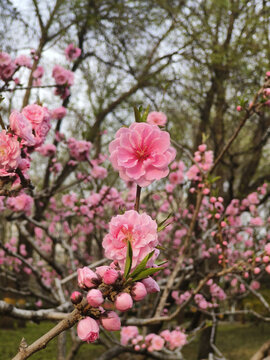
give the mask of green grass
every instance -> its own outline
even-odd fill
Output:
[[[264,342],[270,339],[270,324],[259,324],[249,323],[243,324],[237,323],[231,324],[227,323],[225,324],[220,324],[217,339],[217,346],[223,353],[228,360],[249,360],[251,356],[255,353]],[[13,330],[0,330],[0,360],[10,360],[16,353],[20,342],[23,336],[29,345],[30,344],[53,327],[53,323],[49,322],[43,322],[39,324],[27,323],[26,328],[17,328]],[[100,345],[84,344],[80,349],[77,359],[82,360],[90,360],[95,359],[98,355],[102,353],[103,349]],[[33,360],[56,360],[57,354],[57,338],[49,343],[45,349],[35,354],[30,358]],[[186,360],[196,360],[198,342],[197,340],[186,347],[183,352]],[[70,347],[70,339],[67,346]]]

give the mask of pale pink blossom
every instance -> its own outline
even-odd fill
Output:
[[[12,78],[12,77],[14,73],[17,68],[17,67],[13,61],[11,61],[8,65],[1,68],[0,69],[0,75],[3,80],[6,81]]]
[[[135,326],[128,326],[126,327],[122,327],[121,332],[121,345],[126,346],[130,340],[138,336],[139,335],[138,328]]]
[[[33,73],[33,78],[37,80],[38,79],[42,78],[44,74],[44,68],[41,66],[37,66],[36,70]]]
[[[151,346],[153,349],[154,350],[159,351],[164,347],[165,341],[162,337],[158,335],[154,335],[154,337],[153,337],[151,342]]]
[[[79,161],[84,161],[88,159],[90,150],[92,147],[92,143],[87,141],[81,140],[79,141],[73,138],[70,138],[68,141],[68,146],[71,157]]]
[[[152,125],[165,126],[165,125],[167,121],[167,117],[163,112],[159,112],[153,111],[154,112],[150,112],[147,117],[147,120],[146,120],[148,124]]]
[[[121,178],[126,181],[133,181],[143,187],[147,186],[153,182],[167,176],[169,172],[168,166],[174,159],[176,154],[175,150],[170,145],[170,136],[168,132],[162,131],[155,125],[151,125],[144,123],[134,123],[128,128],[122,128],[117,131],[115,140],[110,143],[109,148],[110,154],[110,159],[115,170],[118,170]]]
[[[19,66],[23,66],[26,67],[30,69],[32,68],[32,62],[30,57],[22,54],[23,55],[19,55],[15,60],[15,64]]]
[[[49,118],[49,113],[47,108],[40,106],[36,104],[30,104],[32,105],[28,105],[22,109],[22,113],[31,123],[34,129],[34,130],[43,122],[47,119]]]
[[[119,317],[116,312],[112,311],[109,312],[101,316],[100,321],[101,319],[101,323],[105,330],[112,331],[119,331],[121,328],[121,322]]]
[[[70,44],[69,44],[65,50],[65,53],[67,60],[71,61],[76,59],[77,58],[81,55],[81,49],[79,48],[74,47],[74,44],[72,43]]]
[[[56,150],[56,146],[53,144],[44,144],[46,145],[42,145],[42,146],[37,148],[36,151],[38,151],[41,155],[46,156],[51,156],[55,154]]]
[[[67,113],[67,109],[63,106],[62,106],[60,107],[59,107],[53,110],[51,114],[52,119],[56,119],[59,120],[65,117]]]
[[[20,156],[21,152],[20,149],[20,144],[15,137],[9,136],[4,129],[0,133],[0,177],[3,176],[8,176],[12,175],[11,172],[13,172],[18,166],[21,158]]]
[[[15,197],[9,197],[7,201],[7,207],[13,211],[15,212],[19,212],[23,211],[24,212],[29,216],[31,213],[31,212],[33,205],[33,199],[32,197],[28,195],[23,193],[24,194],[19,195]]]
[[[10,128],[14,133],[16,135],[25,141],[26,146],[34,146],[35,144],[35,138],[32,132],[32,126],[31,124],[24,115],[15,110],[14,112],[13,110],[9,118],[10,126]]]
[[[187,335],[182,332],[178,330],[173,330],[170,335],[170,341],[169,339],[170,347],[169,345],[171,351],[179,347],[181,347],[187,343]]]
[[[55,65],[53,69],[52,75],[57,85],[63,85],[72,86],[74,81],[74,73],[58,65]]]
[[[91,317],[87,317],[84,319],[79,321],[77,328],[78,337],[83,341],[89,342],[93,342],[99,338],[99,326],[97,322],[92,318]]]
[[[0,67],[6,66],[10,64],[11,60],[11,58],[9,54],[5,52],[0,52]]]
[[[262,226],[264,224],[263,220],[259,217],[254,217],[256,218],[252,218],[250,221],[250,224],[254,226]]]
[[[114,284],[117,279],[118,279],[119,273],[119,272],[114,269],[109,268],[104,272],[103,277],[103,282],[108,285]]]
[[[109,233],[105,237],[102,244],[105,251],[105,256],[110,259],[115,260],[119,263],[121,269],[123,269],[125,265],[127,246],[128,241],[130,241],[133,252],[132,269],[138,265],[146,255],[150,253],[155,248],[158,243],[157,230],[157,224],[150,216],[144,213],[140,215],[137,211],[129,210],[122,215],[118,215],[112,218],[109,224]]]

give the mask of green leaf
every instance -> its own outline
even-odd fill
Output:
[[[165,268],[163,267],[157,267],[155,268],[148,268],[140,272],[137,276],[133,278],[133,281],[137,281],[145,278],[159,271],[159,270],[163,270]]]
[[[149,113],[150,107],[150,106],[149,104],[141,117],[141,121],[144,122],[146,122],[147,117]]]
[[[137,122],[141,122],[141,116],[140,112],[136,106],[133,107],[134,111],[135,121]]]
[[[127,248],[126,260],[124,274],[124,278],[128,278],[127,277],[130,271],[132,264],[132,260],[133,256],[132,247],[130,241],[128,241]]]
[[[131,278],[132,276],[132,278],[136,276],[144,270],[145,270],[146,265],[148,261],[153,255],[155,251],[153,250],[152,252],[148,254],[134,270],[130,275]]]
[[[162,222],[158,224],[157,232],[159,232],[165,228],[172,223],[165,224],[165,223],[172,215],[172,213],[170,213]]]
[[[168,261],[169,260],[165,260],[161,262],[155,265],[161,266],[167,263]]]

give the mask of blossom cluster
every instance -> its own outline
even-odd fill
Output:
[[[140,335],[137,326],[128,326],[126,327],[122,327],[121,332],[121,344],[124,346],[129,345],[133,345],[136,351],[143,350],[145,349],[150,352],[157,351],[162,351],[163,349],[167,349],[172,351],[176,350],[180,350],[187,342],[187,336],[183,331],[178,328],[172,331],[168,330],[164,330],[158,335],[154,333],[150,333],[145,336]]]

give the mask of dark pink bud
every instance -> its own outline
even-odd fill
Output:
[[[132,288],[131,295],[132,293],[132,298],[136,301],[140,301],[147,295],[147,291],[145,285],[141,282],[136,282],[134,286]]]
[[[115,305],[116,309],[120,311],[126,311],[133,307],[133,301],[131,295],[127,293],[120,293],[116,298]]]
[[[82,300],[83,296],[80,292],[76,291],[75,291],[71,294],[70,299],[73,304],[79,304]]]
[[[116,312],[112,311],[111,311],[106,314],[101,316],[101,323],[104,328],[109,331],[116,331],[120,330],[121,326],[121,322],[119,317]]]

